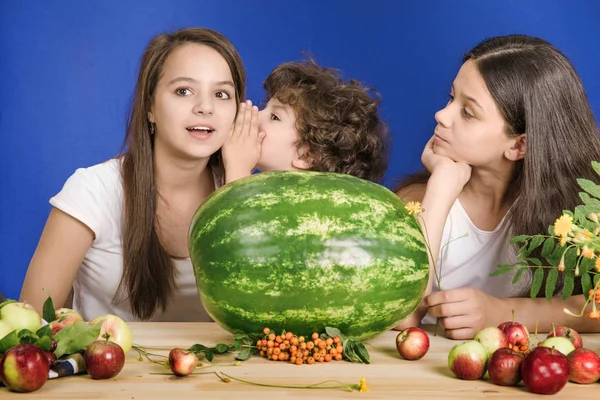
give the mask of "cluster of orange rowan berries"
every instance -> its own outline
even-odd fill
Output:
[[[598,290],[594,291],[594,289],[590,289],[589,292],[589,297],[590,301],[594,301],[595,303],[600,304],[600,290]]]
[[[260,355],[270,360],[279,361],[287,361],[296,365],[309,364],[313,364],[316,362],[329,362],[335,360],[340,362],[343,358],[343,345],[341,339],[337,336],[332,338],[324,334],[322,338],[316,331],[308,340],[303,336],[297,336],[290,332],[282,332],[279,336],[268,328],[264,328],[265,337],[257,341],[256,345]]]

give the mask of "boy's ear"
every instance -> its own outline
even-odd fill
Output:
[[[292,165],[295,169],[302,170],[308,170],[312,168],[312,161],[308,154],[308,149],[305,145],[304,147],[298,149],[297,153],[296,158],[292,160]]]
[[[310,169],[312,165],[306,160],[302,158],[297,158],[293,160],[292,161],[292,165],[295,169],[304,170],[308,170]]]
[[[513,139],[513,143],[511,147],[505,151],[505,157],[512,161],[517,161],[523,159],[525,155],[526,151],[526,135],[522,134],[517,137]]]

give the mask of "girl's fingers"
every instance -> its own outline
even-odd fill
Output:
[[[248,132],[249,137],[250,136],[256,136],[258,132],[258,108],[257,106],[253,106],[252,105],[250,114],[251,112],[250,124]]]
[[[245,105],[244,116],[242,124],[241,129],[239,132],[240,136],[249,134],[248,133],[249,127],[250,127],[252,111],[252,103],[249,99],[245,103]]]

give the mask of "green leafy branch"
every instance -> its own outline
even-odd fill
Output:
[[[561,298],[566,299],[573,294],[576,276],[580,278],[584,294],[595,293],[600,287],[600,261],[598,257],[600,253],[600,186],[588,179],[576,179],[583,191],[578,193],[583,204],[576,206],[574,210],[564,210],[561,217],[556,220],[554,225],[549,226],[547,235],[542,234],[532,235],[520,235],[512,238],[510,242],[520,246],[517,256],[517,262],[513,264],[502,264],[490,275],[497,276],[516,270],[513,279],[513,285],[521,279],[523,273],[531,268],[535,269],[529,295],[533,299],[539,296],[546,275],[543,270],[547,270],[544,294],[547,300],[553,297],[560,273],[564,274],[564,284]],[[593,161],[592,166],[596,173],[600,176],[600,163]],[[590,301],[591,296],[584,305],[584,309]]]

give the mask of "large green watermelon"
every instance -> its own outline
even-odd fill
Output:
[[[336,327],[348,336],[363,339],[374,336],[390,328],[416,309],[423,296],[429,276],[428,259],[423,235],[415,218],[407,213],[401,200],[385,187],[348,175],[302,171],[260,173],[230,184],[214,192],[195,213],[189,232],[190,253],[202,302],[210,316],[230,332],[258,333],[265,327],[302,334],[323,331],[325,326]]]

